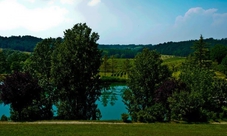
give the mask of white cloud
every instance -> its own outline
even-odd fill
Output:
[[[31,3],[33,3],[37,0],[24,0]]]
[[[94,6],[101,2],[101,0],[92,0],[87,4],[90,6]]]
[[[188,26],[194,26],[195,29],[197,27],[195,26],[206,27],[213,27],[223,25],[227,23],[227,13],[218,13],[218,10],[213,8],[209,9],[206,10],[200,7],[195,7],[197,8],[192,8],[187,11],[184,15],[185,16],[178,16],[175,21],[175,27]]]
[[[221,37],[223,38],[227,33],[227,26],[226,28],[227,20],[227,13],[219,13],[217,9],[212,8],[208,9],[204,9],[200,7],[194,7],[196,8],[191,8],[182,16],[178,16],[175,21],[174,25],[169,27],[169,29],[164,32],[167,36],[165,37],[169,37],[169,39],[181,40],[194,39],[198,38],[201,34],[206,38],[212,37],[215,38]]]
[[[74,0],[60,0],[61,3],[66,4],[73,4]]]
[[[65,21],[69,21],[70,19],[66,17],[68,13],[68,10],[55,5],[47,6],[49,7],[35,8],[31,9],[21,4],[16,0],[4,0],[0,1],[0,15],[1,19],[0,24],[0,30],[9,30],[25,28],[25,29],[36,32],[46,30],[57,26],[65,22]]]
[[[181,25],[182,23],[186,23],[191,21],[198,22],[203,21],[209,19],[213,20],[213,16],[216,14],[217,10],[218,9],[214,9],[214,8],[206,10],[200,7],[194,7],[196,8],[192,8],[187,11],[184,15],[185,16],[179,16],[177,17],[175,22],[175,26]],[[204,23],[206,23],[205,21]]]

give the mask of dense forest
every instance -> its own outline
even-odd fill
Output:
[[[188,40],[190,41],[171,42],[173,41],[158,44],[156,45],[148,44],[144,45],[140,44],[139,45],[131,44],[126,45],[114,44],[109,44],[103,45],[105,44],[100,44],[99,43],[98,48],[103,51],[103,55],[112,56],[116,58],[134,58],[137,53],[142,51],[144,48],[148,48],[152,50],[155,50],[162,54],[180,56],[186,57],[187,56],[194,50],[190,49],[194,42],[198,41],[196,40]],[[23,51],[32,52],[34,49],[37,43],[43,40],[43,39],[31,36],[21,36],[1,37],[0,35],[0,48],[7,49]],[[209,38],[203,40],[207,43],[208,43],[209,48],[211,48],[215,45],[219,45],[218,44],[227,46],[227,38],[217,39]]]

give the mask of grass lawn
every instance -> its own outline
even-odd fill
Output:
[[[219,124],[221,125],[213,124],[186,124],[164,123],[140,124],[29,124],[25,123],[13,124],[0,124],[0,136],[57,136],[112,136],[149,136],[153,135],[162,136],[197,136],[195,135],[202,136],[227,136],[227,124]]]

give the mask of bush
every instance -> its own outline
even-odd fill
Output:
[[[127,113],[123,113],[122,115],[121,113],[121,117],[123,121],[124,122],[129,122],[128,117],[129,119],[129,115]]]
[[[1,121],[8,121],[8,118],[4,115],[1,116]]]
[[[167,111],[162,104],[158,103],[155,104],[148,108],[143,109],[145,110],[140,110],[137,114],[137,121],[142,122],[144,122],[149,123],[158,121],[159,122],[168,121],[168,119],[166,119]]]

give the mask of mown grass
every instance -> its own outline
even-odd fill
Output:
[[[0,135],[3,136],[149,136],[153,135],[162,136],[197,136],[195,135],[204,136],[222,136],[227,135],[227,125],[221,124],[223,125],[205,124],[182,124],[164,123],[142,124],[30,124],[23,123],[19,124],[0,124]]]

